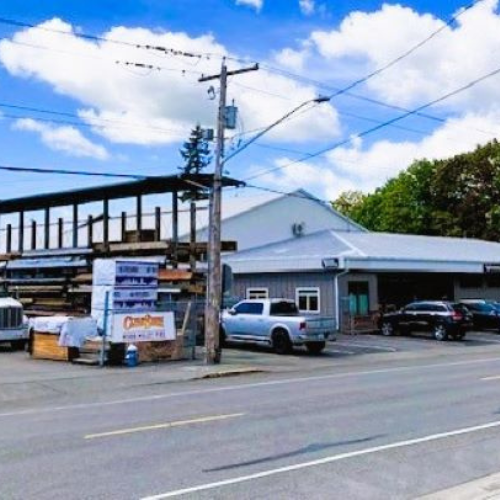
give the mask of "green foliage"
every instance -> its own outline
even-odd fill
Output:
[[[431,235],[459,236],[492,240],[500,240],[500,144],[495,140],[469,153],[458,155],[445,160],[419,160],[371,194],[364,194],[358,191],[342,193],[332,204],[335,208],[368,229],[378,231]]]
[[[199,124],[192,131],[188,141],[184,143],[180,153],[184,161],[184,166],[180,169],[186,174],[200,174],[210,163],[212,158],[208,141],[203,137],[203,130]]]

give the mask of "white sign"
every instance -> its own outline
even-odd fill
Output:
[[[132,343],[148,341],[148,342],[155,341],[176,340],[176,330],[173,312],[163,312],[159,313],[149,312],[147,313],[129,313],[113,314],[112,317],[110,341],[120,343]]]

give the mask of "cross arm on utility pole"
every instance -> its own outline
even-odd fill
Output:
[[[256,64],[250,67],[240,69],[231,71],[226,71],[226,77],[242,74],[251,71],[255,71],[259,70],[259,65],[257,62]],[[203,75],[199,78],[198,82],[204,82],[221,79],[222,73],[221,74],[213,75],[209,75],[207,76]]]

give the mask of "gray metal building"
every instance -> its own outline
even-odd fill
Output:
[[[398,307],[417,299],[435,299],[488,298],[500,300],[500,243],[458,238],[436,237],[353,231],[323,230],[315,233],[239,252],[226,257],[225,261],[231,266],[235,277],[235,294],[242,298],[281,297],[295,299],[304,313],[334,315],[340,325],[347,312],[351,316],[366,317],[383,308]]]

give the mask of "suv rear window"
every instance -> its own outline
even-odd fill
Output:
[[[282,302],[277,302],[271,303],[270,314],[276,316],[295,316],[299,314],[298,308],[295,303],[291,302],[284,301]]]

